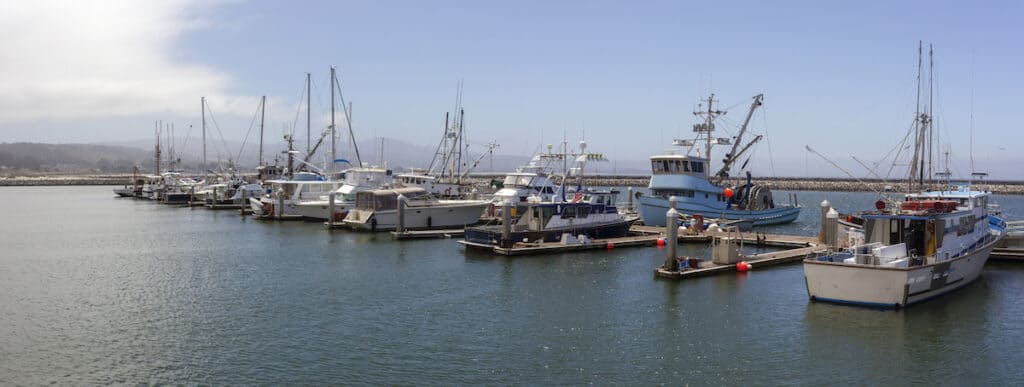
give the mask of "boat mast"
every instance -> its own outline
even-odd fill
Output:
[[[206,136],[206,131],[205,108],[205,98],[204,95],[201,99],[202,125],[203,151],[203,163],[202,168],[205,175],[207,168],[207,159]],[[209,179],[207,173],[207,181]]]
[[[934,156],[934,147],[936,143],[936,138],[937,134],[931,126],[933,111],[933,58],[933,48],[931,42],[929,45],[929,87],[928,106],[927,113],[929,116],[927,117],[926,126],[929,134],[928,147],[929,156],[928,157],[928,175],[930,184],[934,182],[932,164]]]
[[[261,99],[261,105],[260,134],[259,157],[259,164],[261,167],[264,163],[263,155],[263,138],[264,134],[265,112],[266,96],[264,95]]]
[[[161,164],[161,148],[160,143],[161,135],[161,131],[160,129],[162,124],[160,120],[155,122],[155,133],[156,137],[155,154],[155,174],[160,176]]]
[[[711,134],[714,130],[714,119],[726,113],[725,111],[717,110],[713,109],[714,95],[712,92],[707,99],[708,106],[706,111],[696,111],[692,114],[703,118],[705,122],[701,124],[694,124],[694,132],[703,133],[706,141],[705,148],[705,152],[704,156],[706,160],[706,164],[704,169],[705,177],[709,176],[710,172],[710,155],[712,144],[712,139]]]
[[[350,141],[355,154],[358,166],[362,167],[361,157],[358,149],[358,145],[354,137],[354,133],[352,125],[352,115],[351,102],[347,105],[348,109],[346,112],[346,120],[349,133],[349,141]],[[344,109],[346,105],[341,89],[340,83],[336,77],[334,65],[332,67],[332,143],[333,145],[334,141],[333,100],[334,102],[333,95],[334,86],[336,85],[338,90],[338,95],[343,108]],[[332,153],[332,166],[333,164],[333,160],[336,160],[336,156]]]
[[[330,126],[331,144],[331,159],[330,166],[328,169],[328,173],[333,173],[334,167],[334,160],[336,160],[335,127],[336,124],[335,119],[335,87],[336,71],[335,66],[331,66],[330,71],[331,93],[331,122]]]
[[[307,82],[306,86],[307,94],[307,154],[309,154],[311,150],[311,86],[311,73],[307,72]]]

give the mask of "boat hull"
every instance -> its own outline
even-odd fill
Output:
[[[735,210],[716,208],[703,204],[680,200],[677,204],[677,210],[682,214],[701,214],[708,218],[718,218],[730,220],[751,220],[754,226],[759,226],[789,223],[794,221],[799,215],[800,207],[792,206],[779,206],[770,209],[753,211],[749,210]],[[645,225],[661,227],[665,226],[666,216],[669,207],[667,199],[642,195],[639,199],[639,211]]]
[[[329,201],[308,201],[299,203],[295,205],[297,212],[301,215],[303,219],[314,220],[321,220],[325,221],[329,219],[330,210]],[[336,202],[335,205],[334,217],[336,221],[342,221],[346,216],[355,202]]]
[[[812,301],[816,301],[884,308],[896,308],[903,307],[935,297],[962,287],[977,279],[981,271],[997,241],[993,240],[969,253],[957,258],[927,265],[904,268],[827,262],[810,259],[804,261],[805,280],[809,297]]]

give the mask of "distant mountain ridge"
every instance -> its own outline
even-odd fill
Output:
[[[137,166],[146,173],[155,170],[152,140],[131,141],[87,144],[54,144],[19,142],[11,143],[0,143],[0,171],[24,171],[82,173],[107,173],[130,172]],[[434,156],[438,144],[419,145],[389,138],[375,138],[357,143],[363,163],[382,166],[398,171],[403,171],[412,168],[428,168]],[[220,145],[207,144],[207,168],[213,169],[220,165],[226,165],[229,158],[244,170],[258,165],[258,144],[250,143],[216,141]],[[510,155],[498,153],[481,157],[485,150],[481,147],[469,146],[468,155],[463,156],[463,168],[467,168],[479,158],[479,163],[473,172],[506,172],[527,163],[532,155]],[[175,142],[174,151],[180,169],[197,171],[201,170],[202,141],[196,137]],[[645,174],[647,169],[646,162],[614,161],[588,164],[587,173]],[[264,162],[285,164],[284,144],[281,140],[271,144],[264,144]],[[320,166],[327,162],[330,151],[330,144],[323,144],[310,160],[311,164]],[[347,144],[339,142],[337,146],[339,158],[355,163],[356,157]],[[172,147],[162,144],[162,158],[166,164]],[[300,152],[305,153],[305,142],[294,144]]]

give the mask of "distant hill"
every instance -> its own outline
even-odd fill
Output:
[[[89,144],[0,143],[0,171],[15,172],[108,173],[131,172],[136,165],[144,172],[154,171],[153,141],[138,141]],[[389,138],[375,138],[357,143],[363,163],[387,167],[399,171],[415,168],[425,168],[429,166],[437,148],[437,144],[414,144]],[[243,147],[241,142],[221,142],[216,145],[208,143],[207,150],[208,169],[225,164],[229,158],[243,169],[251,168],[258,164],[258,144],[248,143]],[[481,156],[486,149],[479,146],[471,146],[463,161],[466,166],[481,158],[474,172],[506,172],[526,163],[532,155],[509,155],[500,153],[500,146],[493,155]],[[186,141],[176,141],[174,152],[180,169],[201,171],[202,147],[201,139],[191,138]],[[588,173],[645,174],[647,169],[646,162],[613,160],[605,163],[591,163],[588,167]],[[277,162],[282,164],[286,161],[283,142],[264,145],[264,158],[267,163]],[[330,149],[329,144],[324,144],[309,161],[315,165],[321,165],[327,160]],[[346,143],[339,142],[337,146],[339,157],[354,163],[356,158]],[[170,150],[164,143],[163,156],[166,163]],[[295,144],[301,151],[305,151],[305,142]]]
[[[134,166],[148,162],[151,167],[153,162],[151,152],[137,148],[122,146],[83,144],[4,143],[0,143],[0,170],[13,171],[65,172],[69,173],[92,172],[131,172]]]

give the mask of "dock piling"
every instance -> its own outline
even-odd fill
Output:
[[[400,193],[397,197],[397,219],[396,232],[400,234],[405,231],[405,223],[406,201],[406,197]]]
[[[285,198],[284,193],[281,189],[277,192],[278,198],[278,204],[277,214],[278,212],[277,218],[280,219],[278,220],[283,219]]]
[[[336,198],[336,194],[332,192],[329,195],[329,205],[328,224],[329,228],[334,228],[335,224]]]
[[[666,214],[666,258],[664,266],[665,270],[678,270],[677,259],[678,227],[676,223],[678,218],[678,213],[676,209],[677,201],[676,195],[669,198],[669,208]]]
[[[511,221],[512,223],[511,214],[511,210],[512,204],[510,200],[505,200],[502,204],[502,221],[503,219],[502,228],[502,239],[499,244],[502,247],[510,247],[513,243],[511,240]]]
[[[829,201],[826,199],[821,203],[820,207],[821,211],[820,220],[820,227],[819,231],[818,238],[820,242],[825,242],[826,224],[826,214],[831,208]]]

